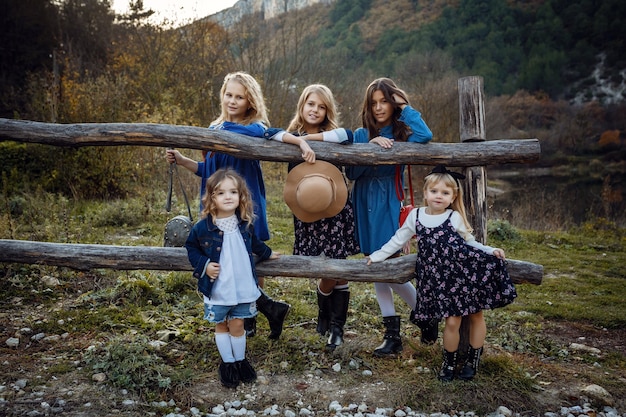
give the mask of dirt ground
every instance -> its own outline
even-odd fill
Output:
[[[62,334],[58,339],[34,341],[29,333],[22,336],[18,347],[9,347],[6,342],[24,326],[23,318],[32,312],[30,306],[23,306],[18,303],[11,310],[0,313],[0,334],[2,338],[0,348],[0,399],[0,415],[12,416],[31,415],[95,416],[108,415],[138,416],[143,415],[165,415],[175,409],[170,402],[160,414],[132,394],[116,389],[93,379],[91,373],[82,368],[81,355],[92,342],[90,334]],[[242,406],[261,414],[275,404],[279,409],[290,408],[298,414],[300,406],[316,411],[315,415],[332,415],[328,409],[330,402],[337,401],[343,405],[365,403],[370,411],[378,407],[396,407],[401,399],[393,396],[395,388],[382,383],[375,377],[364,382],[346,384],[340,373],[328,372],[299,374],[285,373],[270,374],[258,368],[259,379],[255,384],[242,385],[235,390],[222,388],[214,372],[199,376],[198,383],[179,396],[175,406],[186,415],[191,415],[188,409],[192,406],[207,410],[226,401],[243,401]],[[516,360],[523,361],[526,369],[537,369],[537,380],[543,388],[534,399],[547,411],[559,412],[561,405],[581,403],[582,375],[599,371],[591,364],[575,360],[568,365],[546,364],[534,357],[519,355]],[[604,354],[611,352],[626,354],[626,330],[603,330],[588,325],[548,323],[543,334],[564,346],[576,343],[599,349]],[[613,399],[613,406],[623,413],[626,409],[626,369],[617,373],[617,381],[605,381],[615,393],[615,387],[623,386]],[[346,345],[359,342],[355,340],[347,339]]]

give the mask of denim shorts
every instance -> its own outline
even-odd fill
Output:
[[[221,323],[227,320],[236,318],[241,319],[253,317],[257,316],[257,311],[256,302],[252,302],[250,303],[243,303],[232,306],[216,305],[205,303],[204,306],[204,319],[205,319],[212,323]]]

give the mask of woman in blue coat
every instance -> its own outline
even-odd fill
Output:
[[[374,166],[346,166],[346,176],[353,181],[352,201],[354,208],[359,245],[363,254],[368,255],[381,248],[394,234],[398,227],[401,203],[396,192],[396,165],[378,165]],[[374,143],[386,149],[391,148],[395,141],[405,142],[428,143],[432,138],[432,133],[422,118],[420,112],[411,107],[406,93],[398,87],[390,78],[380,78],[375,80],[367,87],[362,112],[362,127],[354,131],[354,143]],[[416,301],[416,290],[411,282],[400,284],[375,282],[376,295],[386,330],[383,343],[374,350],[374,355],[381,357],[394,355],[403,349],[400,334],[400,317],[396,315],[393,298],[394,291],[413,309]],[[437,340],[437,323],[415,322],[422,329],[422,342],[431,343]],[[400,165],[400,172],[404,172],[404,165]]]

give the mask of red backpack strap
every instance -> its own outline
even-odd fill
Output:
[[[400,201],[404,201],[405,195],[404,197],[404,192],[402,184],[402,174],[401,165],[396,165],[395,178],[395,189],[397,197]],[[410,202],[413,207],[414,205],[414,200],[412,183],[411,172],[411,166],[407,164],[408,170],[408,177],[410,197]]]

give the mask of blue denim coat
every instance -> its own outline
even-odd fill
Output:
[[[361,250],[364,254],[368,255],[381,248],[394,234],[399,227],[399,217],[401,204],[396,193],[395,165],[377,165],[373,166],[346,166],[346,176],[354,182],[351,196],[354,209],[358,239]],[[408,105],[402,110],[399,120],[405,123],[413,133],[408,137],[407,142],[428,143],[432,138],[432,133],[422,118],[420,112]],[[370,139],[368,129],[360,128],[354,132],[354,143],[368,143]],[[380,130],[379,135],[393,140],[393,127],[389,124]],[[402,173],[405,165],[401,165]]]
[[[210,216],[198,221],[193,227],[185,244],[188,254],[188,258],[194,270],[193,275],[198,281],[198,289],[201,293],[210,298],[212,289],[214,282],[206,275],[205,268],[208,261],[219,263],[223,240],[223,233],[213,222]],[[253,258],[253,253],[259,257],[258,261],[262,261],[267,259],[272,255],[272,249],[268,246],[255,235],[252,227],[248,227],[247,223],[241,220],[238,212],[237,214],[239,221],[239,229],[242,235],[247,251],[247,256],[252,268],[255,281],[258,286],[258,279],[256,274],[255,265]],[[238,256],[244,256],[244,253]]]

